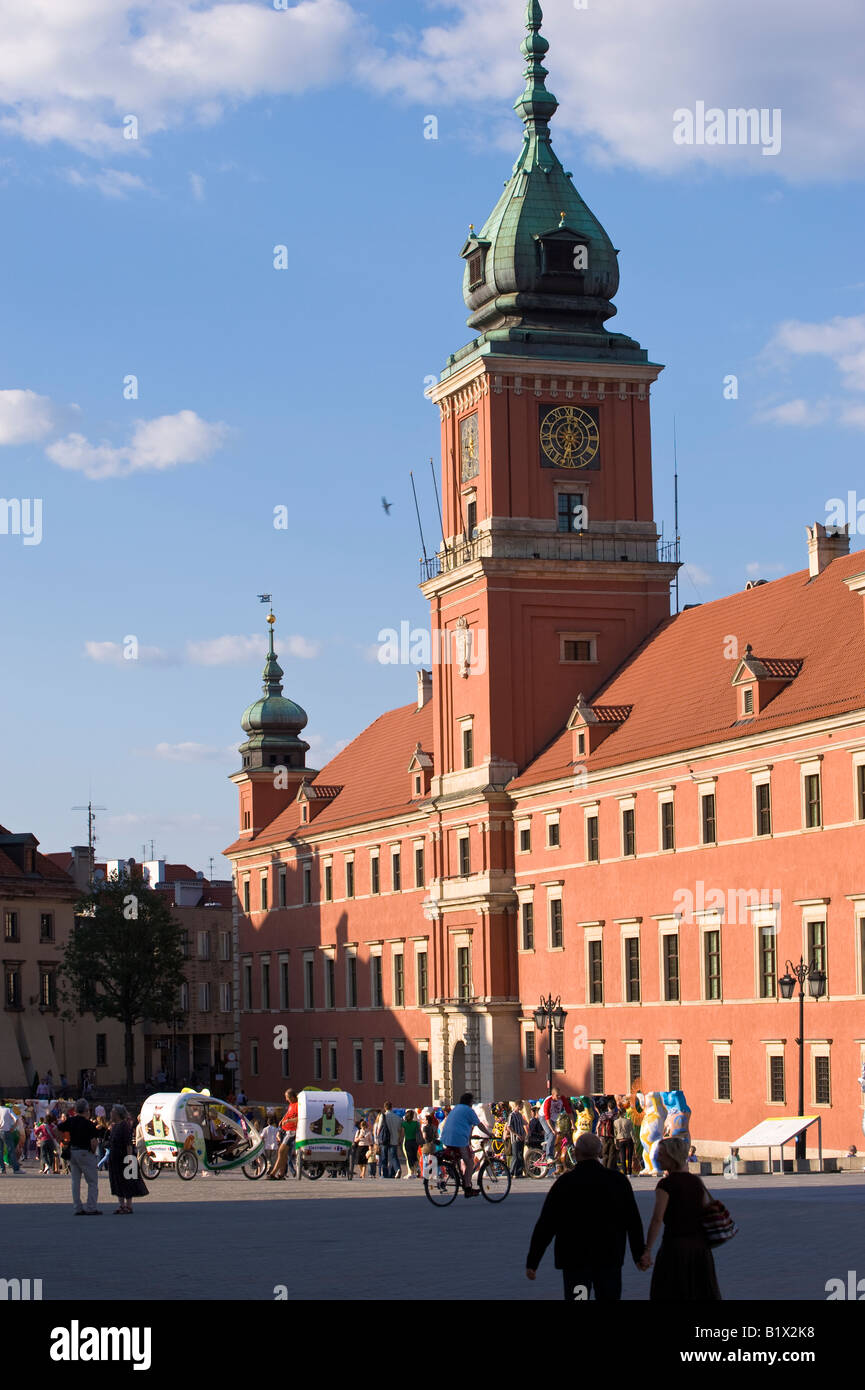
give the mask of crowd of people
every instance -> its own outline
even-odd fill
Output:
[[[134,1197],[147,1195],[147,1189],[139,1174],[135,1156],[133,1119],[124,1105],[116,1104],[107,1109],[100,1103],[91,1108],[88,1099],[82,1098],[75,1102],[40,1097],[36,1105],[13,1110],[0,1099],[0,1176],[20,1174],[24,1162],[35,1158],[40,1176],[68,1176],[71,1180],[73,1210],[75,1215],[101,1215],[98,1203],[98,1176],[100,1168],[107,1168],[111,1193],[118,1198],[114,1214],[132,1214]],[[86,1197],[81,1196],[82,1181],[86,1189]]]

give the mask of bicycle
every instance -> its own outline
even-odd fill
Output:
[[[524,1152],[523,1160],[525,1173],[529,1178],[537,1180],[550,1175],[558,1170],[558,1160],[554,1157],[549,1159],[543,1150],[537,1147],[527,1147]],[[564,1164],[566,1169],[572,1168],[576,1162],[573,1145],[569,1143],[566,1147],[564,1157]]]
[[[424,1190],[428,1199],[436,1206],[448,1206],[455,1200],[463,1186],[460,1149],[446,1147],[430,1159],[436,1166],[434,1173],[424,1177]],[[508,1195],[511,1185],[511,1174],[505,1161],[490,1152],[490,1140],[484,1140],[479,1147],[483,1157],[477,1162],[470,1181],[477,1175],[478,1187],[483,1197],[494,1204],[503,1201]]]

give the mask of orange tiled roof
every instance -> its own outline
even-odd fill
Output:
[[[341,790],[317,816],[311,826],[301,825],[299,804],[294,800],[268,825],[254,837],[237,839],[224,853],[281,842],[290,837],[302,839],[307,835],[316,839],[323,831],[346,827],[374,819],[383,819],[411,811],[416,804],[410,797],[410,782],[406,767],[416,744],[432,743],[432,704],[428,702],[420,709],[413,703],[385,713],[378,718],[333,758],[319,774],[321,785],[329,789],[339,786]],[[310,786],[313,790],[318,782],[317,778]]]
[[[863,572],[863,552],[836,558],[820,575],[811,578],[808,569],[683,612],[661,624],[594,697],[602,704],[633,706],[629,717],[585,762],[590,771],[677,752],[860,709],[865,705],[865,612],[862,595],[849,591],[844,581]],[[796,676],[760,714],[739,725],[731,680],[734,668],[726,653],[731,635],[738,638],[740,658],[748,642],[756,650],[797,652],[796,658],[774,659],[785,676]],[[572,738],[564,729],[509,786],[526,787],[573,773]]]

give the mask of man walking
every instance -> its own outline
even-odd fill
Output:
[[[624,1105],[620,1105],[613,1125],[619,1166],[624,1174],[630,1176],[632,1172],[634,1153],[634,1128],[631,1120]]]
[[[285,1180],[289,1163],[293,1174],[297,1173],[295,1165],[299,1160],[295,1155],[295,1148],[299,1109],[297,1095],[293,1089],[289,1089],[284,1092],[287,1109],[280,1123],[281,1138],[275,1162],[266,1180]]]
[[[401,1118],[393,1112],[391,1101],[387,1101],[384,1106],[379,1133],[380,1157],[380,1175],[391,1178],[400,1176],[399,1147],[404,1133]]]
[[[511,1150],[511,1159],[510,1170],[512,1178],[521,1178],[525,1176],[524,1162],[523,1158],[527,1126],[517,1101],[510,1101],[507,1123],[507,1129]]]
[[[0,1099],[0,1171],[5,1172],[5,1165],[7,1161],[11,1166],[13,1173],[17,1174],[20,1170],[17,1153],[17,1118],[12,1110],[5,1106],[4,1102]]]
[[[572,1124],[574,1119],[572,1107],[568,1099],[561,1097],[558,1088],[552,1086],[550,1095],[544,1101],[540,1117],[546,1138],[546,1155],[548,1159],[552,1159],[554,1154],[556,1123],[559,1116],[563,1111],[570,1117]]]
[[[595,1135],[587,1133],[580,1136],[575,1145],[576,1166],[554,1183],[547,1196],[532,1235],[526,1265],[527,1278],[532,1281],[546,1249],[553,1239],[555,1266],[562,1271],[565,1301],[583,1301],[589,1298],[593,1288],[596,1301],[621,1300],[622,1269],[626,1239],[637,1267],[646,1252],[643,1229],[630,1181],[617,1171],[606,1169],[600,1164],[601,1142]]]
[[[98,1171],[96,1154],[97,1140],[97,1128],[89,1117],[89,1106],[87,1100],[79,1099],[75,1106],[75,1113],[66,1120],[65,1127],[69,1135],[70,1167],[74,1214],[102,1214],[98,1207]],[[80,1191],[82,1176],[88,1189],[86,1203],[82,1207]]]
[[[596,1133],[602,1144],[602,1162],[606,1168],[617,1169],[616,1140],[614,1126],[617,1115],[617,1111],[612,1097],[607,1097],[604,1110],[602,1111],[598,1121]]]

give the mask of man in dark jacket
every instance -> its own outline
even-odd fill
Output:
[[[575,1145],[576,1167],[556,1181],[547,1196],[532,1235],[526,1266],[527,1277],[534,1281],[538,1266],[550,1242],[555,1239],[554,1254],[555,1266],[562,1270],[565,1300],[580,1301],[589,1298],[593,1287],[597,1301],[612,1301],[621,1299],[622,1267],[627,1239],[635,1263],[640,1262],[645,1250],[643,1228],[630,1181],[616,1170],[604,1168],[599,1161],[602,1145],[595,1135],[587,1133],[580,1136]]]

